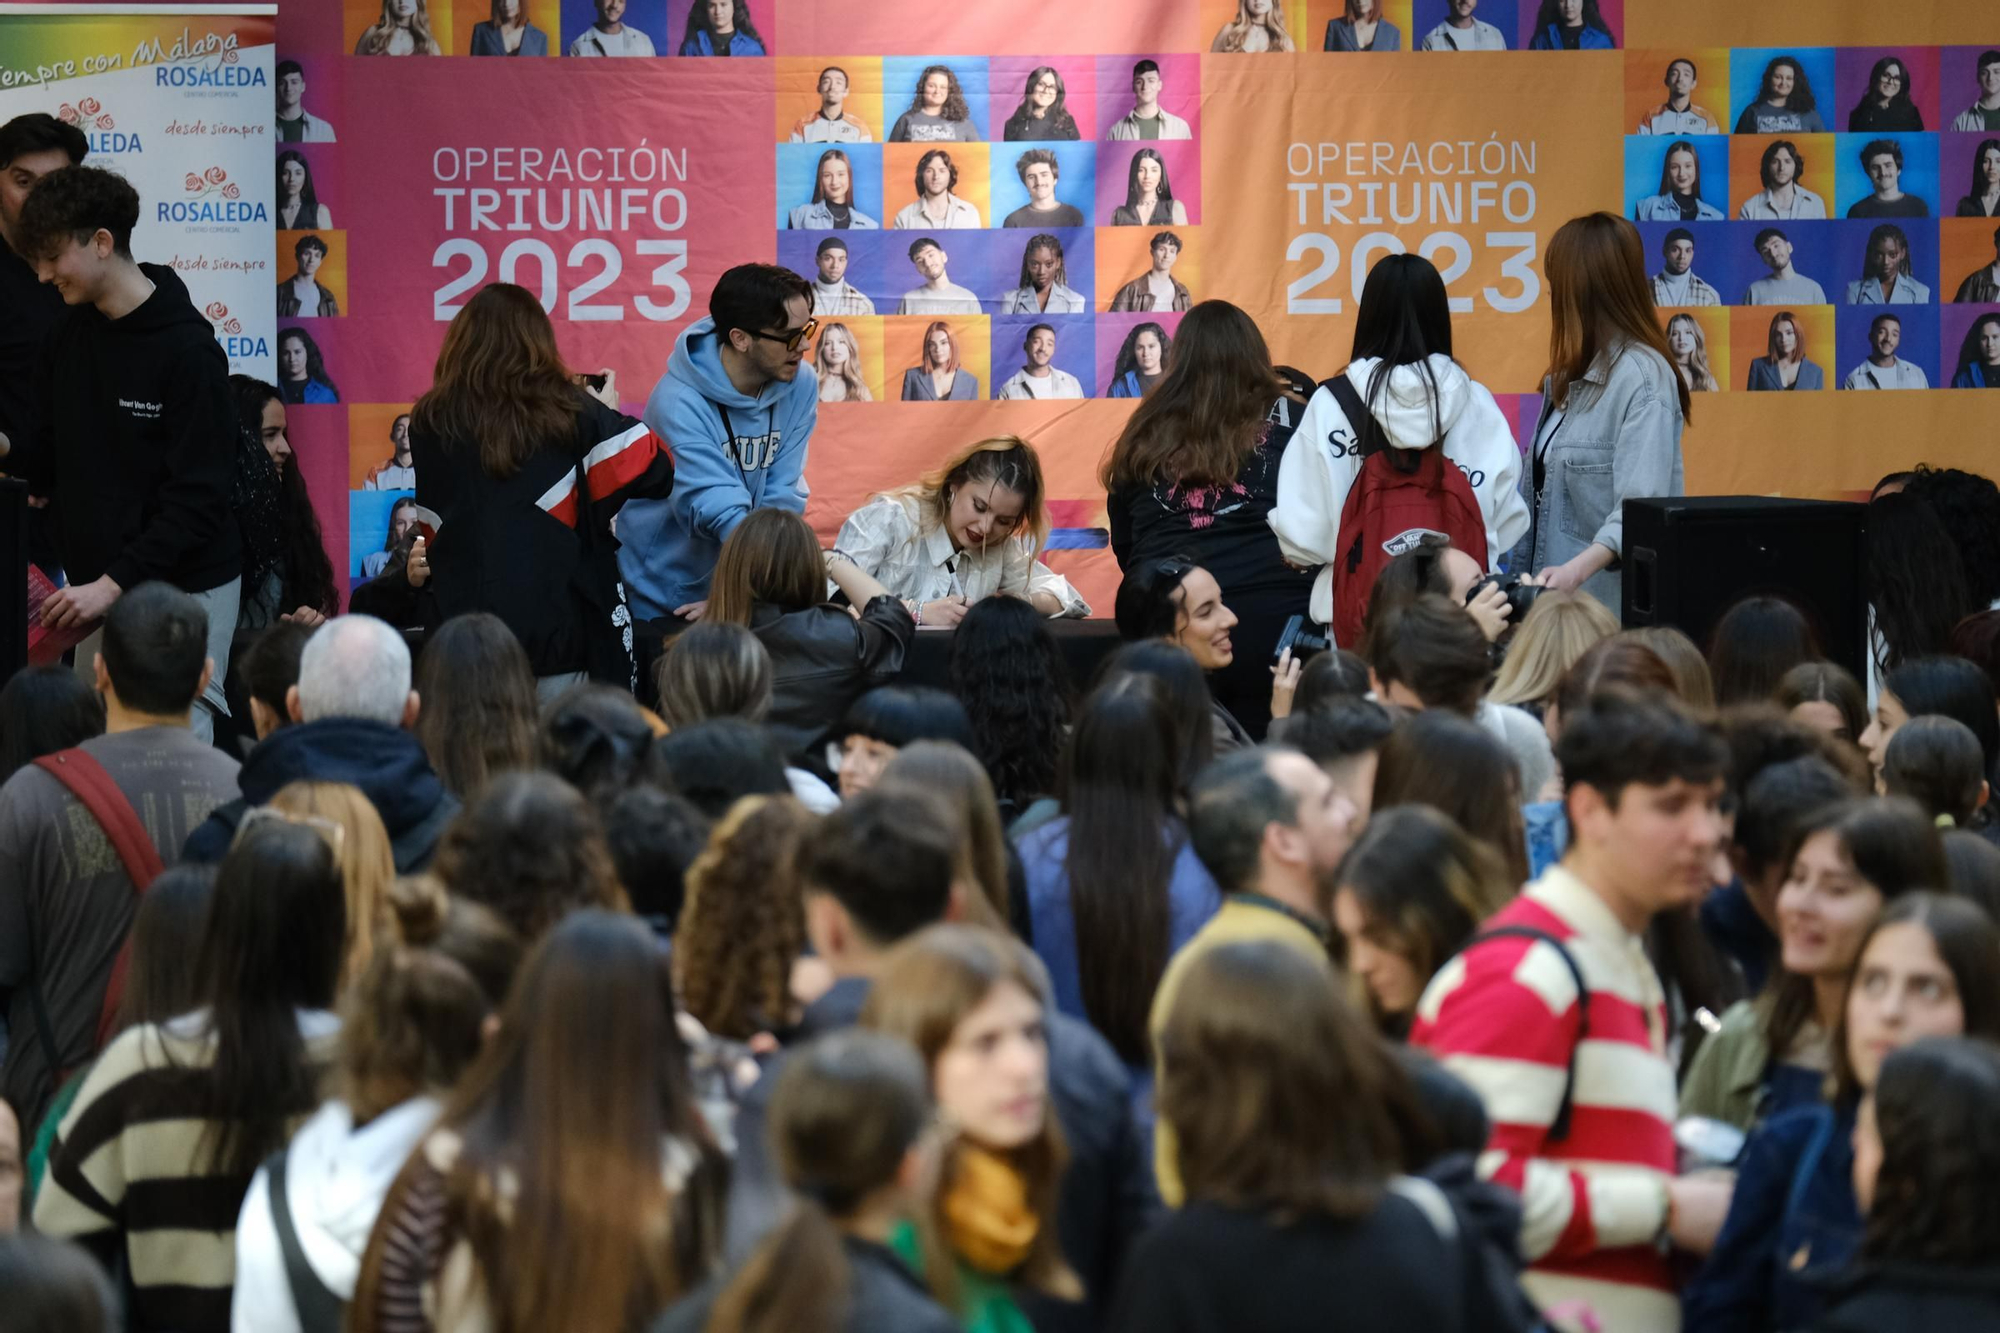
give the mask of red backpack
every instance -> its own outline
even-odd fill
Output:
[[[1396,466],[1378,425],[1344,373],[1326,382],[1351,424],[1364,457],[1360,471],[1346,498],[1339,524],[1341,548],[1333,564],[1333,633],[1337,646],[1359,648],[1369,596],[1382,569],[1392,558],[1416,547],[1425,536],[1441,536],[1485,567],[1487,559],[1486,527],[1473,491],[1463,471],[1444,457],[1438,442],[1418,451],[1416,469],[1405,473]]]

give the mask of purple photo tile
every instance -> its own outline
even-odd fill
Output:
[[[1071,56],[1065,57],[993,57],[989,62],[989,124],[994,142],[1029,142],[1034,137],[1024,132],[1010,137],[1007,124],[1023,104],[1030,76],[1045,66],[1055,69],[1060,82],[1062,105],[1075,124],[1077,140],[1090,141],[1098,137],[1099,127],[1097,108],[1095,64],[1090,57]]]
[[[1093,220],[1097,225],[1188,226],[1200,224],[1201,146],[1193,142],[1117,142],[1100,146],[1096,174],[1096,206]],[[1166,179],[1175,201],[1184,206],[1185,219],[1117,219],[1117,211],[1126,205],[1130,193],[1133,162],[1145,153],[1156,154],[1164,166]]]
[[[1943,308],[1940,341],[1940,387],[1949,387],[1961,371],[1961,360],[1969,357],[1974,363],[1979,360],[1981,338],[1985,335],[1984,327],[1989,320],[2000,320],[2000,305],[1952,304]],[[1975,366],[1974,377],[2000,381],[2000,375],[1990,376]],[[1981,330],[1979,337],[1972,334],[1975,329]]]
[[[1052,366],[1073,375],[1079,382],[1085,397],[1093,396],[1095,368],[1093,329],[1083,320],[1022,315],[999,317],[992,320],[991,343],[992,396],[998,398],[1003,384],[1025,365],[1024,341],[1029,331],[1039,325],[1046,325],[1055,331],[1057,342]]]
[[[1170,345],[1172,336],[1183,316],[1173,312],[1143,312],[1099,315],[1096,322],[1095,362],[1097,378],[1095,396],[1104,398],[1126,396],[1116,391],[1116,367],[1126,340],[1147,323],[1159,325],[1167,333]]]
[[[1200,141],[1200,56],[1191,54],[1179,55],[1143,53],[1129,56],[1099,56],[1096,62],[1096,92],[1098,107],[1097,139],[1111,139],[1115,127],[1134,111],[1134,68],[1147,59],[1157,65],[1161,83],[1158,105],[1187,126],[1191,140]]]
[[[1981,115],[1977,105],[1984,95],[1978,76],[1978,61],[1985,52],[2000,49],[2000,41],[1983,46],[1946,47],[1940,49],[1938,129],[1959,132],[2000,134],[2000,111],[1986,113],[1987,118],[1995,122],[1993,130],[1973,122]]]
[[[1836,50],[1836,74],[1832,105],[1820,109],[1828,129],[1849,132],[1873,132],[1877,130],[1939,130],[1939,47],[1847,47]],[[1865,97],[1871,90],[1872,73],[1877,63],[1890,57],[1900,61],[1909,75],[1904,90],[1922,124],[1881,123],[1874,125],[1855,119]]]

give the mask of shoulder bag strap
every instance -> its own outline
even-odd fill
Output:
[[[274,1153],[265,1163],[270,1207],[275,1231],[280,1245],[287,1282],[303,1333],[340,1333],[347,1305],[325,1285],[306,1258],[289,1204],[286,1169],[289,1147]]]
[[[1570,1047],[1563,1091],[1557,1114],[1546,1135],[1549,1141],[1558,1142],[1567,1138],[1570,1132],[1574,1101],[1577,1055],[1589,1025],[1590,991],[1579,964],[1564,942],[1551,932],[1533,926],[1515,924],[1499,926],[1482,932],[1469,941],[1462,952],[1467,952],[1476,945],[1498,938],[1523,938],[1546,944],[1553,948],[1572,975],[1578,994],[1579,1029],[1577,1041]]]
[[[1346,373],[1342,372],[1323,382],[1323,386],[1330,389],[1353,431],[1356,447],[1363,457],[1375,451],[1376,446],[1371,443],[1377,433],[1372,415]]]
[[[133,885],[135,896],[141,896],[164,869],[162,858],[132,804],[101,764],[79,747],[36,758],[34,764],[52,776],[86,808],[105,833]],[[122,998],[130,961],[129,934],[116,956],[101,1007],[95,1042],[99,1049],[109,1039]],[[50,1044],[46,1052],[51,1068],[55,1067],[56,1049]],[[38,1000],[38,1028],[45,1023],[45,1010]],[[47,1043],[52,1031],[44,1028],[42,1038]]]

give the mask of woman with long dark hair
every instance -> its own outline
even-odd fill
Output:
[[[950,688],[966,706],[977,745],[975,752],[991,778],[1003,818],[1010,821],[1035,801],[1054,792],[1057,766],[1072,711],[1068,668],[1040,613],[1018,598],[994,597],[975,603],[954,634],[948,672]]]
[[[1955,215],[1959,217],[2000,217],[2000,139],[1987,138],[1981,141],[1973,154],[1968,192],[1957,204]]]
[[[1287,564],[1267,520],[1277,503],[1279,469],[1303,414],[1306,388],[1274,367],[1262,334],[1244,311],[1226,301],[1208,301],[1188,312],[1178,328],[1176,350],[1159,385],[1140,403],[1102,465],[1113,550],[1121,569],[1128,572],[1149,560],[1189,556],[1213,577],[1236,620],[1241,651],[1219,666],[1215,694],[1254,737],[1261,737],[1269,721],[1269,659],[1286,620],[1309,611],[1311,576]]]
[[[1314,391],[1299,424],[1298,447],[1285,450],[1271,523],[1285,560],[1315,570],[1309,612],[1320,624],[1336,624],[1334,577],[1344,563],[1357,556],[1361,532],[1342,534],[1343,510],[1369,459],[1379,454],[1397,476],[1444,478],[1445,468],[1463,472],[1479,511],[1485,550],[1470,552],[1478,565],[1490,570],[1529,529],[1528,507],[1519,494],[1520,450],[1491,392],[1471,378],[1453,356],[1453,335],[1447,289],[1436,267],[1418,255],[1396,255],[1381,258],[1368,273],[1357,317],[1350,361],[1339,377]],[[1338,630],[1347,649],[1360,647],[1353,618]],[[1336,383],[1343,381],[1362,410],[1353,421]]]
[[[0,784],[39,757],[67,749],[104,733],[106,722],[104,698],[72,668],[53,664],[27,667],[15,673],[0,690]]]
[[[1541,0],[1529,49],[1534,50],[1610,50],[1616,48],[1617,42],[1601,11],[1599,0]]]
[[[1188,219],[1185,204],[1174,196],[1165,161],[1157,149],[1146,147],[1135,151],[1128,166],[1128,186],[1126,202],[1114,211],[1112,223],[1117,226],[1150,226],[1187,225]]]
[[[1954,626],[1981,608],[1970,593],[1957,544],[1926,500],[1897,490],[1880,494],[1868,504],[1863,590],[1869,609],[1869,696],[1878,697],[1882,675],[1904,662],[1946,652]]]
[[[317,200],[309,164],[303,153],[293,149],[279,153],[277,160],[277,223],[281,230],[331,229],[333,225],[329,210]]]
[[[247,818],[218,875],[198,954],[202,1007],[172,1020],[131,1028],[106,1047],[60,1126],[47,1180],[35,1206],[35,1226],[44,1233],[81,1240],[130,1274],[132,1325],[222,1333],[229,1328],[234,1249],[227,1245],[188,1246],[181,1238],[189,1231],[228,1236],[256,1168],[318,1104],[339,1026],[332,1012],[346,935],[345,897],[335,848],[324,831],[275,813]]]
[[[1049,1056],[1039,970],[1024,946],[999,932],[959,924],[930,927],[897,946],[872,984],[861,1018],[862,1026],[913,1045],[926,1066],[940,1117],[956,1130],[912,1220],[898,1227],[890,1242],[969,1333],[1031,1328],[1017,1301],[1027,1292],[1077,1302],[1085,1293],[1057,1243],[1058,1192],[1069,1154],[1050,1094]]]
[[[1736,602],[1723,614],[1713,633],[1708,656],[1717,706],[1771,702],[1785,674],[1795,667],[1819,659],[1820,649],[1816,634],[1804,614],[1789,601],[1777,596],[1752,596]]]
[[[1897,56],[1886,56],[1876,61],[1872,67],[1861,98],[1850,113],[1848,131],[1856,133],[1875,133],[1889,131],[1922,132],[1925,128],[1921,112],[1912,99],[1912,84],[1910,72],[1905,62]]]
[[[1163,326],[1156,322],[1148,321],[1134,326],[1125,337],[1115,359],[1109,397],[1135,399],[1150,393],[1164,377],[1164,371],[1172,345],[1172,339]]]
[[[475,611],[449,619],[430,636],[418,661],[414,686],[423,702],[415,730],[437,775],[451,793],[462,800],[473,799],[495,774],[534,767],[538,715],[535,676],[519,640],[496,615]]]
[[[281,329],[277,341],[278,389],[285,403],[296,405],[321,405],[339,403],[339,391],[327,372],[318,344],[304,328],[293,326]]]
[[[1857,741],[1868,754],[1879,778],[1885,764],[1887,747],[1902,725],[1912,718],[1929,715],[1948,716],[1964,724],[1980,742],[1984,775],[2000,787],[2000,719],[1996,719],[1996,698],[1992,682],[1978,666],[1962,658],[1936,655],[1909,660],[1887,673],[1880,685],[1873,719]]]
[[[811,756],[855,698],[899,672],[916,628],[911,612],[873,575],[839,552],[822,553],[817,536],[801,517],[788,511],[766,508],[749,513],[724,542],[714,573],[705,618],[748,627],[764,645],[772,662],[773,694],[767,724],[788,756]],[[827,600],[829,579],[846,595],[855,615]]]
[[[693,0],[689,9],[683,40],[678,51],[679,56],[753,57],[766,55],[766,47],[756,29],[746,0]]]
[[[1005,141],[1077,140],[1081,135],[1073,115],[1066,107],[1066,87],[1060,72],[1051,66],[1041,66],[1034,69],[1027,77],[1020,102],[1005,123],[1002,134]]]
[[[1237,661],[1234,632],[1240,620],[1225,602],[1215,577],[1184,555],[1142,561],[1131,569],[1120,584],[1114,614],[1121,637],[1129,641],[1119,658],[1152,640],[1171,648],[1199,686],[1199,700],[1210,721],[1211,746],[1217,752],[1255,743],[1235,714],[1214,695],[1211,681]],[[1103,680],[1110,675],[1108,662]]]
[[[287,436],[285,401],[279,390],[252,377],[235,375],[229,378],[239,426],[238,467],[231,500],[243,535],[244,559],[243,593],[237,623],[239,629],[263,629],[281,620],[314,627],[339,611],[340,600],[318,518]]]
[[[409,1311],[434,1311],[428,1326],[620,1333],[693,1288],[713,1270],[719,1253],[725,1163],[695,1103],[666,955],[637,920],[600,911],[580,911],[561,921],[529,958],[501,1015],[499,1030],[453,1092],[438,1123],[390,1189],[360,1271],[347,1327],[359,1333],[405,1328]]]
[[[451,1087],[479,1054],[493,1002],[470,967],[492,956],[518,963],[519,944],[491,917],[478,912],[469,927],[449,928],[447,899],[434,881],[418,880],[396,900],[399,942],[381,951],[344,995],[334,1092],[280,1153],[265,1162],[252,1183],[238,1221],[232,1327],[262,1333],[325,1333],[323,1314],[346,1306],[382,1200],[408,1157],[433,1127]],[[296,1237],[297,1266],[287,1262],[286,1230]]]
[[[1761,77],[1759,91],[1754,101],[1742,111],[1734,128],[1735,134],[1824,133],[1826,127],[1818,110],[1810,81],[1802,64],[1792,55],[1779,55],[1768,62]]]
[[[1776,901],[1780,966],[1757,1001],[1732,1006],[1691,1064],[1682,1097],[1682,1112],[1718,1118],[1744,1129],[1794,1107],[1818,1103],[1830,1053],[1830,1041],[1865,936],[1884,907],[1911,891],[1944,886],[1949,876],[1935,825],[1913,802],[1868,798],[1836,803],[1797,821],[1786,857],[1790,870]]]
[[[2000,1326],[2000,1290],[1994,1285],[1991,1236],[2000,1231],[2000,1197],[1988,1186],[2000,1173],[2000,1047],[1988,1040],[1939,1037],[1922,1039],[1888,1056],[1872,1094],[1862,1100],[1855,1131],[1855,1188],[1867,1221],[1855,1271],[1839,1288],[1818,1328],[1830,1333],[1883,1333],[1901,1329],[1966,1330]]]
[[[1927,502],[1960,554],[1968,594],[1980,611],[2000,604],[2000,485],[1988,477],[1956,468],[1935,468],[1920,464],[1903,491]]]
[[[1685,1328],[1709,1330],[1812,1329],[1832,1290],[1827,1280],[1846,1266],[1862,1242],[1863,1229],[1856,1187],[1856,1114],[1896,1052],[1925,1037],[2000,1037],[2000,930],[1978,907],[1962,899],[1917,891],[1886,907],[1862,941],[1831,1040],[1833,1067],[1830,1097],[1771,1118],[1753,1132],[1737,1162],[1737,1179],[1727,1216],[1707,1264],[1681,1294]]]
[[[440,516],[438,535],[428,552],[431,590],[444,617],[475,611],[493,612],[521,641],[545,699],[588,677],[636,688],[631,619],[617,567],[612,521],[628,498],[665,498],[673,484],[673,456],[643,423],[618,411],[612,371],[598,389],[587,389],[562,360],[548,316],[536,298],[512,283],[486,285],[466,303],[445,332],[431,387],[413,407],[409,441],[419,476],[417,501]]]
[[[1962,341],[1950,387],[1957,388],[2000,388],[2000,314],[1985,314],[1976,319],[1968,329]]]
[[[1163,687],[1148,675],[1123,675],[1107,681],[1083,703],[1065,751],[1060,787],[1063,815],[1020,839],[1036,950],[1050,970],[1056,1008],[1095,1026],[1141,1079],[1149,1064],[1148,1013],[1167,960],[1220,908],[1220,891],[1193,851],[1181,814],[1181,786],[1192,729],[1178,724]]]
[[[655,1327],[656,1333],[953,1333],[960,1325],[925,1292],[920,1281],[888,1246],[896,1220],[922,1209],[922,1184],[935,1161],[934,1107],[924,1062],[906,1041],[859,1029],[831,1033],[787,1054],[768,1111],[770,1133],[779,1167],[793,1195],[790,1212],[743,1267],[674,1307]]]
[[[1681,435],[1690,415],[1688,387],[1675,369],[1670,345],[1653,312],[1641,239],[1634,224],[1601,212],[1570,220],[1551,238],[1545,264],[1553,307],[1550,365],[1543,383],[1543,406],[1531,448],[1531,464],[1523,489],[1533,509],[1523,568],[1539,571],[1546,586],[1584,589],[1617,614],[1621,595],[1620,577],[1613,569],[1623,549],[1623,500],[1630,496],[1674,496],[1684,492]]]

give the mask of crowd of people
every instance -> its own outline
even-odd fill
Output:
[[[44,278],[70,309],[45,310],[47,340],[132,378],[113,401],[8,374],[0,430],[52,516],[51,628],[95,631],[68,666],[25,669],[0,688],[1,1328],[222,1330],[1261,1330],[1354,1329],[1986,1329],[2000,1316],[1991,1240],[2000,1227],[2000,487],[1968,472],[1921,467],[1883,479],[1868,513],[1866,678],[1782,595],[1745,597],[1700,645],[1678,630],[1618,628],[1623,498],[1678,493],[1689,393],[1652,308],[1637,229],[1606,213],[1566,223],[1546,253],[1555,322],[1543,414],[1524,457],[1490,394],[1455,361],[1445,284],[1425,259],[1391,255],[1368,274],[1348,365],[1325,382],[1277,364],[1247,314],[1216,300],[1190,309],[1104,462],[1122,644],[1079,680],[1048,622],[1092,610],[1042,557],[1050,523],[1040,460],[1023,439],[981,439],[849,515],[828,547],[803,517],[815,284],[767,264],[729,270],[636,419],[609,380],[573,374],[537,301],[514,285],[486,286],[456,316],[391,462],[417,470],[417,506],[379,575],[342,610],[285,437],[284,394],[227,370],[190,327],[173,273],[131,257],[132,189],[36,119],[0,127],[0,157],[41,176],[0,190],[6,281]],[[919,632],[950,629],[945,689],[905,677]]]

